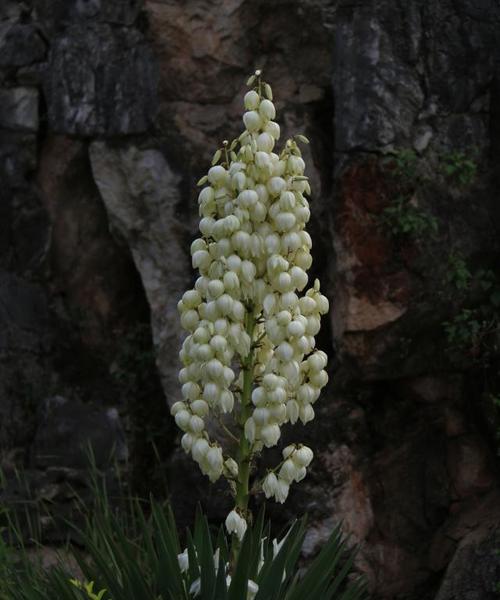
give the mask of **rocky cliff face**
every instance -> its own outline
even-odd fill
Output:
[[[177,350],[181,336],[174,305],[192,278],[187,248],[197,229],[196,184],[219,141],[238,134],[241,98],[247,74],[259,66],[273,85],[284,136],[303,131],[312,141],[306,160],[312,185],[313,274],[322,277],[333,307],[320,342],[331,354],[332,384],[323,399],[320,418],[305,430],[318,457],[311,478],[296,490],[289,511],[309,510],[313,522],[305,550],[311,555],[339,519],[360,547],[357,563],[377,598],[493,598],[500,575],[500,500],[494,398],[498,393],[498,317],[488,292],[497,289],[500,215],[496,163],[500,155],[499,4],[493,1],[441,0],[437,3],[327,0],[278,1],[236,0],[33,1],[20,3],[7,0],[0,9],[0,433],[4,469],[23,460],[39,489],[50,482],[56,500],[66,502],[64,483],[82,465],[77,442],[91,436],[103,462],[113,440],[123,459],[130,453],[140,472],[152,463],[148,439],[156,440],[170,469],[174,504],[189,484],[177,475],[184,463],[178,453],[170,454],[174,436],[164,402],[176,399]],[[444,325],[463,315],[465,342],[452,350],[453,332]],[[206,483],[196,480],[188,483],[206,493]],[[215,515],[222,502],[212,496],[211,509]]]

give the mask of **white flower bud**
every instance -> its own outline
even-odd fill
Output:
[[[268,133],[276,140],[278,140],[280,136],[280,128],[279,124],[273,121],[269,121],[264,127],[264,131]]]
[[[249,189],[245,189],[239,193],[237,200],[242,207],[247,208],[253,206],[259,199],[257,192],[254,190]]]
[[[278,230],[283,232],[292,229],[296,223],[296,219],[295,215],[291,212],[280,212],[275,218],[276,228],[277,226]]]
[[[258,168],[270,174],[272,170],[272,163],[268,153],[264,151],[258,151],[255,156],[255,163]],[[260,134],[269,137],[268,134]]]
[[[276,254],[279,252],[281,244],[281,239],[279,235],[275,233],[268,235],[265,239],[265,244],[268,254]]]
[[[312,257],[308,251],[299,249],[295,256],[295,264],[303,269],[307,271],[311,267],[312,263]]]
[[[253,389],[251,396],[253,404],[257,407],[262,406],[267,400],[266,390],[262,387],[260,387],[260,386]]]
[[[269,421],[270,416],[270,412],[268,408],[263,407],[261,408],[256,408],[253,413],[252,417],[255,422],[258,426],[262,426],[267,424]]]
[[[224,286],[223,282],[217,279],[214,279],[209,282],[208,287],[208,292],[210,296],[214,299],[218,298],[218,297],[224,293]]]
[[[267,184],[267,188],[269,192],[272,196],[277,196],[281,194],[281,192],[285,190],[286,184],[285,180],[281,177],[272,177]]]
[[[293,359],[294,352],[293,347],[287,342],[283,342],[276,348],[276,354],[282,361],[287,362]]]
[[[210,345],[213,349],[214,351],[218,353],[223,352],[226,348],[227,346],[227,342],[225,338],[221,335],[214,335],[210,341]]]
[[[268,498],[273,497],[278,489],[278,479],[274,473],[270,471],[264,479],[262,485],[262,489],[267,499]]]
[[[256,275],[256,269],[255,264],[247,260],[244,260],[241,265],[241,276],[243,280],[247,283],[252,283]]]
[[[183,449],[186,453],[190,452],[195,439],[190,433],[186,433],[182,436],[181,441],[181,445]]]
[[[189,567],[189,557],[187,547],[182,553],[177,555],[177,558],[180,570],[183,573],[188,571]]]
[[[300,407],[299,416],[299,417],[301,421],[304,425],[313,420],[315,415],[313,407],[309,404],[308,405],[302,406]]]
[[[278,479],[278,483],[276,487],[275,496],[276,501],[282,504],[284,503],[288,495],[289,491],[289,484],[281,479]]]
[[[325,353],[318,351],[308,357],[307,362],[308,366],[311,371],[318,372],[325,368],[327,363],[327,359]]]
[[[248,131],[251,132],[257,131],[261,127],[262,123],[261,116],[260,118],[259,113],[254,110],[243,113],[243,121]]]
[[[215,383],[207,383],[204,387],[202,396],[205,401],[210,405],[216,404],[219,400],[221,391],[219,386]]]
[[[222,413],[229,413],[233,411],[234,405],[234,396],[232,392],[226,389],[221,391],[219,402],[219,407]]]
[[[293,292],[288,292],[281,295],[280,302],[281,308],[285,310],[293,310],[297,307],[299,299],[297,295]]]
[[[239,279],[237,275],[234,271],[227,271],[223,277],[223,282],[225,290],[229,292],[235,291],[239,289],[240,284]]]
[[[200,433],[204,430],[205,426],[203,419],[197,415],[192,415],[189,421],[189,430],[195,433]]]
[[[225,293],[216,300],[218,310],[219,310],[221,315],[225,316],[231,314],[233,307],[234,301],[230,295]]]
[[[305,162],[301,157],[292,155],[288,158],[288,162],[287,166],[290,173],[294,175],[303,175],[305,167]]]
[[[181,389],[183,398],[193,401],[199,398],[201,392],[200,387],[196,383],[192,382],[188,382],[183,385]]]
[[[252,90],[246,93],[244,97],[244,105],[247,110],[251,111],[255,110],[259,107],[260,99],[259,95],[256,91]]]
[[[245,520],[235,511],[237,510],[232,510],[228,515],[225,521],[225,525],[227,530],[229,534],[235,534],[237,538],[241,541],[245,534],[247,528],[247,524]]]
[[[292,460],[300,467],[308,467],[312,460],[314,455],[311,449],[306,446],[302,446],[295,451],[294,455],[293,453]]]
[[[289,211],[295,208],[296,202],[295,194],[290,191],[285,191],[280,194],[279,204],[280,208],[284,211]]]
[[[274,119],[276,115],[276,111],[274,105],[271,101],[267,99],[263,99],[260,103],[259,109],[259,113],[263,119],[270,120]]]
[[[328,373],[324,370],[317,372],[311,373],[309,377],[310,382],[313,386],[317,388],[321,388],[325,386],[328,382]]]
[[[260,432],[260,436],[263,442],[266,447],[272,447],[276,445],[281,435],[281,431],[279,426],[275,424],[269,424],[264,426]]]
[[[202,438],[198,438],[193,444],[192,449],[192,454],[193,458],[196,462],[200,462],[204,460],[210,447],[206,439]]]
[[[203,417],[207,416],[209,411],[209,407],[207,402],[201,399],[197,399],[191,403],[191,409],[193,413],[194,414]]]
[[[306,334],[311,336],[315,336],[319,332],[321,325],[320,320],[317,316],[312,315],[307,318]]]
[[[239,191],[240,192],[245,189],[245,187],[247,179],[245,175],[246,174],[239,171],[236,173],[231,177],[231,185],[234,189]]]
[[[318,310],[321,314],[325,314],[328,312],[329,308],[329,302],[327,298],[323,295],[322,294],[318,294],[316,298],[315,298],[318,309]]]
[[[223,462],[222,449],[219,447],[210,447],[206,455],[206,460],[212,470],[216,472],[222,471]]]
[[[208,179],[212,184],[217,185],[217,184],[222,185],[226,179],[227,175],[227,171],[221,165],[217,165],[210,168],[208,172]],[[204,189],[210,189],[209,187]]]
[[[177,425],[181,430],[185,431],[188,427],[190,422],[191,416],[191,414],[186,410],[181,410],[175,414],[175,421]]]
[[[270,153],[273,149],[275,141],[272,135],[266,132],[259,134],[257,141],[257,146],[258,150],[263,152]],[[271,165],[270,161],[269,163],[270,167]]]
[[[305,332],[305,328],[303,324],[299,321],[298,320],[294,320],[288,325],[287,330],[288,335],[292,337],[301,337],[303,336]]]
[[[238,465],[234,459],[230,458],[229,458],[224,461],[224,468],[226,469],[229,476],[236,479],[238,476],[239,468],[238,470]]]
[[[245,600],[253,600],[257,594],[259,589],[259,587],[257,583],[250,579],[248,580],[247,589],[248,587],[247,594],[247,599]]]
[[[245,423],[244,428],[244,433],[247,440],[251,443],[255,442],[256,430],[256,426],[255,422],[251,416]]]
[[[213,201],[215,197],[215,193],[213,188],[211,187],[204,187],[200,192],[198,198],[198,202],[199,204],[211,202]]]
[[[196,290],[187,290],[183,295],[182,300],[185,306],[190,309],[195,308],[201,303],[202,299],[200,293]]]
[[[297,467],[293,461],[289,457],[283,464],[279,472],[279,478],[283,480],[289,484],[293,482],[296,476],[297,472]]]
[[[207,269],[210,265],[212,261],[210,254],[207,251],[201,250],[195,252],[192,256],[192,264],[193,268],[198,268],[201,270]]]
[[[281,272],[278,276],[275,281],[276,288],[281,292],[285,293],[286,292],[291,291],[293,286],[292,281],[290,274],[286,272]]]
[[[175,415],[179,412],[183,410],[186,410],[186,406],[185,402],[179,401],[173,404],[170,411],[171,415],[175,417]]]
[[[273,294],[269,294],[264,298],[263,305],[264,311],[266,316],[273,314],[277,304],[275,295]]]
[[[308,281],[308,277],[305,271],[298,266],[294,266],[290,271],[291,278],[294,286],[300,291],[304,289]]]

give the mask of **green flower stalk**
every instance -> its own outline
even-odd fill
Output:
[[[243,133],[231,143],[227,142],[215,153],[211,167],[199,183],[203,188],[199,195],[200,237],[191,244],[192,265],[200,274],[193,289],[186,291],[178,304],[183,328],[188,332],[179,355],[183,365],[179,375],[183,399],[172,406],[172,414],[183,433],[182,445],[213,483],[223,476],[228,480],[236,505],[226,519],[227,530],[241,540],[247,528],[249,495],[259,491],[281,503],[286,500],[291,484],[302,480],[313,457],[312,450],[301,444],[288,445],[283,451],[283,461],[260,481],[251,482],[253,467],[264,449],[279,444],[283,424],[301,421],[304,425],[314,418],[314,404],[328,380],[326,353],[315,349],[315,337],[320,329],[320,317],[328,312],[328,299],[321,294],[318,280],[306,291],[311,263],[311,238],[305,229],[311,214],[306,196],[311,191],[297,141],[308,143],[304,135],[287,140],[279,154],[274,151],[280,132],[270,86],[262,80],[260,70],[247,83],[252,88],[244,97]],[[220,422],[220,429],[208,428],[215,421]]]

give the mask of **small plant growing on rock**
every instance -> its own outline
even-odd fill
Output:
[[[440,169],[446,180],[461,188],[465,188],[469,186],[475,181],[477,174],[477,163],[472,152],[468,154],[462,151],[454,151],[440,156]]]
[[[407,149],[400,149],[384,162],[386,171],[389,177],[390,190],[393,195],[389,204],[382,212],[380,216],[380,224],[393,238],[398,239],[408,238],[416,240],[428,236],[435,236],[438,232],[438,221],[431,213],[421,207],[419,199],[419,190],[426,179],[421,173],[418,157],[414,151]]]

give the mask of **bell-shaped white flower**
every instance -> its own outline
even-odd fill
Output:
[[[247,528],[247,522],[237,511],[233,509],[227,516],[225,521],[225,525],[227,530],[229,534],[235,534],[237,538],[241,541],[243,538]]]

